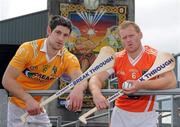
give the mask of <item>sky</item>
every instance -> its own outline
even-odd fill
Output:
[[[143,33],[143,43],[146,44],[150,45],[158,49],[163,51],[167,51],[173,53],[180,53],[180,1],[178,0],[136,0],[135,5],[135,19],[136,23],[140,26]]]
[[[10,18],[19,16],[24,15],[26,14],[35,12],[47,9],[47,0],[0,0],[0,20],[2,20]]]
[[[135,21],[140,27],[143,33],[143,38],[142,40],[143,44],[149,45],[161,51],[164,51],[176,54],[180,52],[180,0],[135,0]],[[47,0],[0,0],[0,20],[3,20],[35,12],[47,9]]]

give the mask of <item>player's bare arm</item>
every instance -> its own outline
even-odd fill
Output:
[[[19,98],[25,102],[26,104],[26,109],[30,115],[36,115],[41,113],[42,112],[43,112],[42,108],[40,108],[39,103],[35,100],[34,99],[31,95],[24,90],[23,89],[20,85],[16,80],[17,76],[18,77],[20,73],[20,71],[9,65],[6,70],[4,75],[3,78],[2,82],[4,87],[5,88],[15,96]]]
[[[176,86],[176,79],[175,75],[173,71],[169,71],[167,72],[162,74],[158,76],[158,78],[151,80],[141,82],[133,80],[129,80],[126,82],[130,82],[132,86],[132,87],[124,89],[124,92],[127,94],[133,93],[141,89],[152,90],[160,90],[164,89],[175,88]]]
[[[93,98],[93,100],[98,110],[99,109],[103,109],[107,108],[108,104],[109,105],[106,99],[102,94],[101,92],[101,88],[103,87],[104,82],[109,76],[109,74],[105,71],[103,72],[101,72],[91,78],[89,82],[89,88],[92,94]]]
[[[76,111],[81,109],[83,100],[83,96],[84,92],[87,88],[87,80],[83,81],[79,84],[74,87],[71,92],[67,98],[69,101],[68,109],[72,111]],[[70,75],[71,79],[73,80],[75,79],[82,74],[82,71],[80,70],[77,70],[73,71]]]

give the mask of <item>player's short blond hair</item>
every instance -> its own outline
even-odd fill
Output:
[[[130,25],[134,27],[136,31],[136,32],[140,33],[138,32],[141,32],[141,30],[138,25],[134,22],[132,21],[126,21],[128,20],[124,21],[120,24],[119,29],[119,30],[124,29],[130,26]]]

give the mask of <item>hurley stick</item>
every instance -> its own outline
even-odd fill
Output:
[[[157,57],[156,55],[156,59],[154,63],[150,69],[142,76],[139,79],[138,77],[138,81],[145,81],[157,76],[168,71],[173,70],[173,69],[175,66],[175,60],[173,56],[171,54],[162,52],[158,52]],[[97,108],[96,107],[92,109],[87,112],[81,116],[80,115],[79,119],[82,123],[87,124],[86,118],[92,114],[93,113],[97,111]],[[119,97],[123,95],[124,95],[122,91],[123,90],[119,90],[119,91],[107,99],[108,102],[110,103],[117,99]]]
[[[93,64],[82,74],[77,78],[70,83],[70,84],[58,91],[53,95],[48,98],[44,101],[40,103],[40,107],[42,107],[50,102],[63,94],[68,91],[76,85],[85,80],[89,78],[95,74],[113,67],[114,63],[114,56],[115,52],[111,47],[107,46],[106,46],[102,48],[101,49],[98,56],[97,57]],[[24,124],[26,121],[26,119],[28,115],[28,113],[26,113],[21,116],[21,119]]]

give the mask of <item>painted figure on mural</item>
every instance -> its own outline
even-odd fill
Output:
[[[109,45],[115,49],[117,51],[119,51],[123,49],[120,38],[118,34],[118,26],[114,26],[107,28],[107,30],[104,40],[107,44],[108,45]]]

